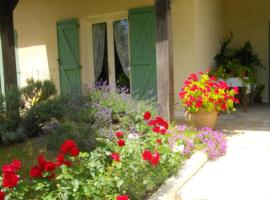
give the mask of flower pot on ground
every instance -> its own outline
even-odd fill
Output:
[[[215,109],[210,112],[208,112],[204,110],[199,110],[198,112],[194,112],[186,111],[185,114],[186,119],[189,125],[193,126],[197,128],[201,128],[208,127],[214,129],[216,122],[218,114],[218,113]]]
[[[225,112],[229,113],[234,110],[235,112],[234,103],[239,103],[239,100],[234,96],[239,93],[237,87],[232,88],[232,89],[227,86],[226,82],[218,80],[214,76],[210,76],[206,73],[201,72],[198,74],[191,74],[185,82],[184,85],[179,94],[179,98],[182,100],[182,104],[185,109],[188,122],[197,128],[208,127],[213,128],[217,117],[217,112]]]

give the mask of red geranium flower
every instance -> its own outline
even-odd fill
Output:
[[[64,164],[65,165],[69,167],[73,164],[72,163],[71,161],[67,161],[63,160],[65,159],[64,155],[60,153],[59,155],[58,153],[57,160],[57,166],[60,166]]]
[[[3,174],[2,186],[8,188],[12,188],[16,186],[17,185],[19,180],[19,176],[17,174],[13,173],[5,173],[7,174]]]
[[[4,200],[6,194],[5,193],[5,192],[0,191],[0,200]]]
[[[15,169],[13,165],[11,164],[6,164],[2,166],[2,172],[3,174],[10,173],[15,173]]]
[[[20,160],[15,160],[17,159],[13,160],[14,161],[10,164],[14,167],[15,171],[19,171],[21,168],[22,163],[21,162]]]
[[[152,158],[152,154],[149,150],[145,150],[142,155],[143,160],[145,160],[150,161]]]
[[[46,162],[44,169],[45,171],[49,172],[53,172],[55,170],[56,166],[57,165],[53,162],[50,161]]]
[[[38,157],[38,163],[41,168],[44,169],[46,162],[47,162],[43,154],[40,154]]]
[[[73,148],[72,150],[71,148],[70,155],[74,157],[78,156],[80,151],[79,150],[78,148]]]
[[[151,117],[151,113],[148,111],[144,113],[144,120],[149,120]]]
[[[121,146],[125,146],[125,141],[123,139],[119,139],[117,143],[118,143],[118,146],[123,147]]]
[[[120,161],[120,157],[118,153],[112,153],[111,156],[112,159],[118,162]]]
[[[43,169],[39,166],[33,166],[30,171],[30,177],[35,178],[41,178],[43,173]]]
[[[156,153],[153,155],[151,160],[150,161],[151,165],[154,166],[158,165],[159,164],[160,156],[158,152],[154,152]]]
[[[72,156],[77,156],[79,153],[79,149],[75,142],[73,140],[69,139],[67,140],[61,145],[60,152],[64,154],[68,154]]]
[[[162,139],[158,138],[157,140],[156,138],[156,141],[158,144],[162,144]]]
[[[239,91],[238,87],[234,87],[233,89],[236,95],[237,93],[238,95]]]
[[[129,200],[128,195],[118,195],[116,199],[117,200]]]
[[[123,132],[119,131],[118,131],[115,133],[116,137],[121,138],[119,137],[123,137]]]

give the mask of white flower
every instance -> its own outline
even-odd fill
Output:
[[[184,145],[182,144],[180,145],[175,145],[173,149],[173,152],[183,152],[184,150]]]

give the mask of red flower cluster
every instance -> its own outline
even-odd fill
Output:
[[[162,117],[158,116],[154,119],[149,121],[148,124],[148,125],[153,127],[152,130],[153,131],[157,133],[164,134],[162,135],[166,134],[166,133],[168,129],[168,122],[165,121]]]
[[[6,194],[5,193],[5,192],[0,191],[0,200],[4,200]]]
[[[151,113],[148,111],[144,113],[144,120],[148,120],[151,119]]]
[[[74,157],[78,156],[79,152],[79,149],[76,144],[73,140],[69,139],[70,140],[66,140],[61,146],[60,152],[64,154],[67,154]]]
[[[2,182],[2,186],[7,188],[11,188],[15,187],[18,183],[19,179],[19,177],[16,173],[20,170],[21,166],[21,161],[17,160],[12,160],[14,161],[10,164],[3,165],[2,169],[3,177]]]
[[[154,154],[152,154],[149,150],[145,150],[142,154],[142,159],[148,161],[149,161],[149,163],[153,166],[154,166],[158,165],[160,160],[160,156],[158,152],[156,150]]]
[[[79,154],[79,150],[77,146],[74,141],[70,140],[66,140],[62,145],[59,153],[56,159],[56,162],[48,161],[45,159],[44,155],[39,155],[38,158],[38,165],[33,166],[30,171],[30,177],[35,178],[43,178],[43,173],[45,172],[49,172],[51,176],[47,177],[50,179],[55,177],[55,169],[63,164],[69,167],[72,165],[72,162],[68,160],[65,160],[65,155],[76,156]]]
[[[118,195],[116,199],[117,200],[129,200],[128,195]]]
[[[209,77],[208,73],[199,72],[200,77],[195,74],[191,74],[185,82],[183,87],[179,93],[179,98],[183,100],[183,105],[187,110],[192,112],[196,112],[200,109],[205,109],[209,111],[214,108],[218,111],[229,111],[234,110],[233,103],[239,103],[239,100],[234,97],[238,92],[238,88],[230,89],[227,84],[223,81],[217,81],[215,76]]]

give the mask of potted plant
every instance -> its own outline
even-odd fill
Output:
[[[230,89],[224,81],[218,81],[215,76],[209,76],[208,72],[205,73],[201,72],[198,74],[191,74],[186,81],[185,79],[184,86],[179,93],[179,97],[182,101],[182,104],[186,111],[185,114],[186,118],[189,123],[197,128],[208,127],[213,129],[217,118],[218,112],[228,112],[235,111],[234,103],[239,103],[239,100],[234,96],[239,93],[237,87]]]
[[[263,70],[264,68],[257,54],[254,53],[251,43],[247,40],[241,48],[235,49],[230,48],[230,45],[233,38],[233,33],[229,33],[231,34],[225,38],[221,42],[221,46],[220,51],[214,58],[216,63],[216,67],[212,70],[211,74],[219,78],[226,80],[230,78],[237,78],[241,79],[244,83],[249,84],[256,84],[257,80],[256,72],[259,70]]]

